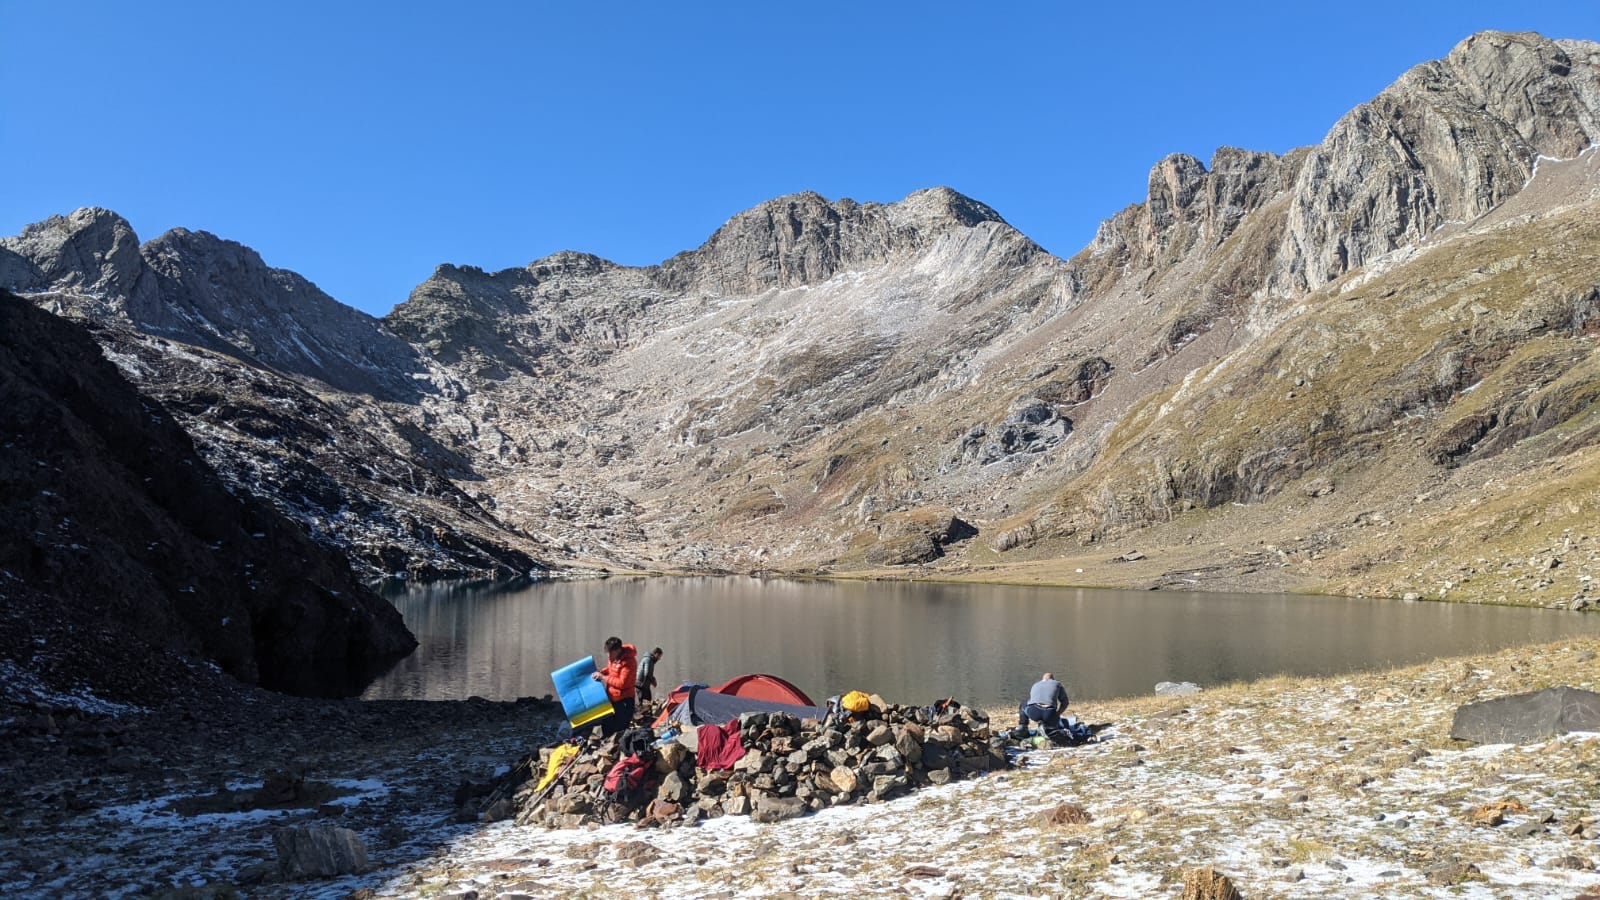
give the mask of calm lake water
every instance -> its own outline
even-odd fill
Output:
[[[1081,700],[1150,693],[1159,681],[1192,681],[1205,686],[1282,674],[1316,675],[1380,668],[1600,632],[1600,616],[1530,609],[1316,597],[926,584],[764,580],[731,578],[618,579],[508,587],[474,582],[412,586],[389,595],[421,643],[418,650],[367,689],[367,698],[459,699],[474,695],[500,700],[553,693],[549,672],[589,653],[603,656],[602,641],[612,633],[648,652],[655,645],[666,650],[657,675],[663,689],[689,680],[715,684],[751,671],[781,675],[818,700],[853,689],[879,693],[893,703],[926,703],[945,695],[988,708],[1017,702],[1040,673],[1049,669]]]

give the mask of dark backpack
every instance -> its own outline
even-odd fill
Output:
[[[652,796],[657,786],[657,779],[653,763],[636,754],[630,754],[618,760],[607,773],[602,786],[602,794],[607,800],[632,808],[641,805]]]
[[[1069,721],[1063,719],[1060,729],[1047,729],[1044,734],[1051,742],[1058,746],[1075,746],[1087,742],[1093,735],[1093,731],[1087,726],[1075,720]]]
[[[647,761],[653,761],[656,752],[654,746],[657,737],[651,728],[634,728],[623,732],[619,739],[619,750],[623,756],[636,755]]]

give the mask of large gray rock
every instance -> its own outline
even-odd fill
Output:
[[[782,797],[765,794],[758,794],[751,817],[757,822],[770,823],[799,817],[805,813],[807,808],[804,801],[796,797]]]
[[[1573,731],[1600,731],[1600,693],[1568,687],[1558,687],[1466,705],[1457,709],[1452,723],[1451,738],[1479,743],[1522,743],[1540,740]]]
[[[365,844],[355,832],[341,827],[304,825],[278,829],[272,834],[278,857],[280,874],[286,879],[295,879],[357,874],[368,870],[368,859]]]

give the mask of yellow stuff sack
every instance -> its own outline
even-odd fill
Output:
[[[548,761],[547,768],[544,776],[537,785],[536,790],[542,790],[557,777],[561,769],[569,759],[577,753],[579,748],[573,744],[562,744],[553,751]]]
[[[849,712],[858,714],[866,712],[870,705],[869,696],[859,691],[850,691],[841,698],[841,706]]]

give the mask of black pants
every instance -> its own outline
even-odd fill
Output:
[[[586,724],[574,730],[574,736],[586,740],[597,726],[603,737],[619,733],[630,726],[635,714],[636,706],[634,699],[631,698],[613,702],[613,714]]]
[[[1031,722],[1037,722],[1043,725],[1046,731],[1058,730],[1062,727],[1058,711],[1051,707],[1042,707],[1029,704],[1025,701],[1019,708],[1019,728],[1029,728]]]
[[[621,732],[630,726],[634,717],[636,706],[633,698],[613,702],[614,711],[612,715],[601,720],[600,725],[602,736],[609,736]]]

